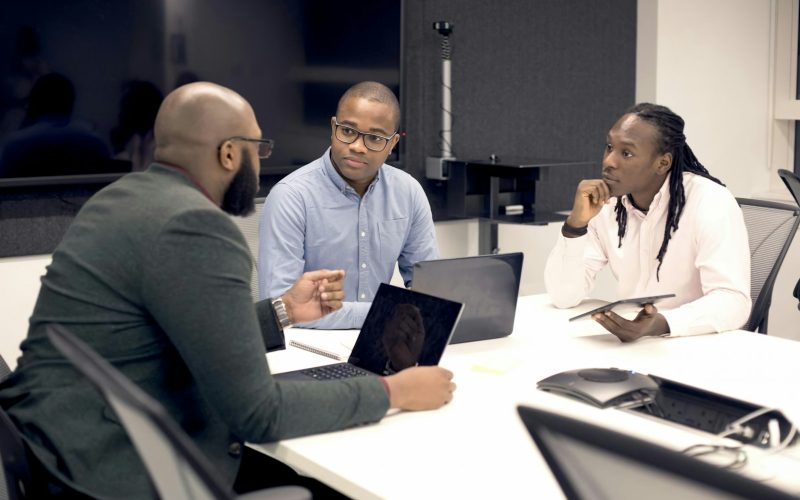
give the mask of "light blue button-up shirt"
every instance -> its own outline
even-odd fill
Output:
[[[259,263],[259,292],[262,299],[282,295],[303,272],[319,269],[344,269],[346,273],[344,285],[345,299],[342,309],[303,326],[325,329],[360,328],[381,282],[390,282],[396,262],[406,285],[410,284],[414,262],[438,258],[438,250],[429,202],[419,182],[407,173],[394,167],[384,164],[362,198],[336,171],[331,161],[329,148],[322,157],[290,174],[273,187],[267,197],[260,222]]]

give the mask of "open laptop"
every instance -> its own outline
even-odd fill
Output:
[[[458,343],[498,338],[509,335],[513,329],[523,262],[523,253],[515,253],[484,255],[480,256],[426,261],[415,263],[413,271],[412,288],[417,291],[464,303],[465,307],[463,316],[452,338],[451,343]]]
[[[463,309],[463,304],[453,301],[382,283],[378,290],[347,362],[276,374],[275,378],[279,380],[327,380],[369,375],[384,375],[394,373],[410,366],[423,365],[437,365],[457,325]]]
[[[667,448],[598,426],[535,408],[519,406],[518,411],[524,423],[567,498],[572,499],[709,499],[755,498],[762,499],[787,499],[796,497],[750,478]]]

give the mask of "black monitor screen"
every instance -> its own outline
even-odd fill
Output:
[[[55,176],[139,170],[146,168],[152,157],[152,123],[163,96],[181,84],[197,80],[213,81],[239,91],[253,106],[265,137],[276,140],[273,156],[262,163],[262,169],[300,165],[319,157],[330,142],[329,122],[339,97],[349,86],[363,80],[380,80],[399,94],[400,70],[400,1],[386,0],[343,4],[324,0],[201,0],[194,2],[150,0],[14,0],[3,3],[0,29],[0,178]]]

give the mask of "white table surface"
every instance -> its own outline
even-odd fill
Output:
[[[800,342],[740,331],[683,338],[651,338],[624,345],[591,320],[570,322],[566,319],[597,304],[589,301],[570,311],[554,309],[545,295],[520,297],[514,332],[507,338],[449,346],[440,364],[453,371],[458,388],[451,403],[437,411],[392,413],[379,423],[342,431],[252,446],[354,498],[563,498],[562,492],[516,413],[517,404],[526,404],[572,416],[678,450],[694,444],[720,442],[711,435],[642,415],[615,409],[602,410],[570,399],[535,389],[537,380],[569,369],[617,367],[655,375],[781,410],[791,421],[800,424],[800,402],[796,388],[800,381]],[[739,472],[800,495],[800,447],[795,446],[775,455],[748,446],[748,465]],[[267,356],[273,373],[329,363],[333,360],[291,347]],[[357,331],[297,331],[289,328],[286,339],[322,336],[331,346],[353,345]]]

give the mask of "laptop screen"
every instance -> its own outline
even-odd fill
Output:
[[[760,482],[679,452],[589,423],[540,409],[520,406],[518,412],[544,458],[568,498],[585,499],[696,499],[701,500],[743,498],[794,498],[789,495]]]
[[[390,374],[411,366],[422,365],[437,365],[460,317],[463,307],[461,303],[389,285],[384,283],[379,288],[348,361],[356,366],[377,374]]]

